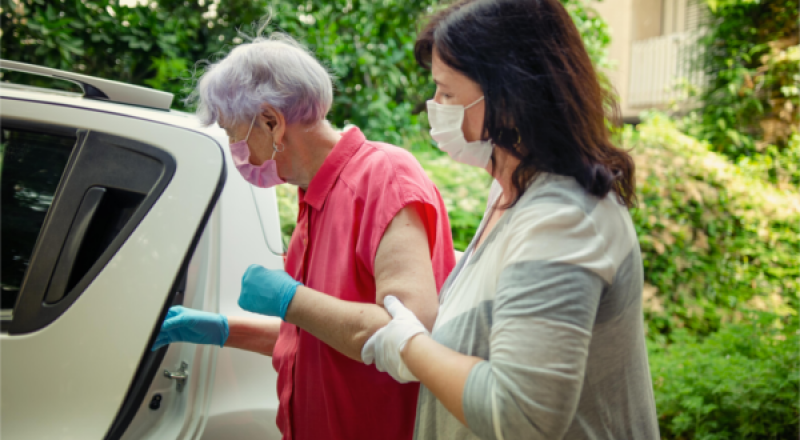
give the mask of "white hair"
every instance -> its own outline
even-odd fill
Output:
[[[219,121],[222,114],[226,123],[237,123],[248,122],[261,111],[261,105],[267,103],[282,113],[287,123],[312,123],[324,120],[331,107],[333,98],[331,74],[306,49],[290,36],[277,32],[267,37],[258,37],[233,49],[225,58],[207,67],[196,88],[188,98],[188,102],[198,102],[197,115],[203,124],[208,125]]]

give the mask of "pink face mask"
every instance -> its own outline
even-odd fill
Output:
[[[255,166],[249,162],[250,153],[247,141],[254,125],[255,117],[254,117],[245,139],[234,143],[230,144],[230,150],[235,165],[237,169],[246,181],[255,186],[263,188],[269,188],[286,182],[279,177],[274,159],[275,153],[280,151],[274,143],[273,146],[274,151],[272,159],[265,161],[259,166]]]

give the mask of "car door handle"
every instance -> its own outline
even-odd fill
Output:
[[[88,229],[100,205],[106,194],[106,187],[91,187],[86,192],[76,214],[61,253],[47,292],[45,302],[52,304],[62,299],[67,293],[74,266]]]

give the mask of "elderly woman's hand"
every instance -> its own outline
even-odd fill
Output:
[[[408,369],[401,357],[404,347],[411,338],[419,334],[429,334],[424,326],[411,311],[404,306],[396,297],[389,295],[384,300],[384,305],[387,311],[392,315],[393,319],[388,325],[375,332],[365,344],[362,350],[361,356],[364,363],[368,365],[375,362],[376,368],[380,371],[389,373],[394,379],[401,383],[405,383],[418,380]]]
[[[154,351],[166,345],[177,342],[185,342],[197,344],[203,344],[224,346],[229,334],[229,328],[227,318],[220,314],[191,309],[180,306],[174,306],[170,308],[152,349]]]
[[[287,309],[301,283],[295,280],[285,272],[281,270],[271,270],[255,264],[248,267],[242,279],[242,288],[238,304],[244,310],[268,316],[279,317],[284,320]]]

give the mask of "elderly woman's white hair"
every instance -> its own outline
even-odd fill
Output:
[[[260,113],[262,104],[269,104],[283,114],[287,124],[298,123],[312,123],[324,120],[332,104],[332,80],[328,71],[302,46],[289,35],[274,33],[267,38],[259,37],[236,47],[222,60],[209,66],[200,79],[196,88],[186,101],[198,103],[197,114],[203,124],[208,125],[219,121],[222,115],[227,123],[248,123],[255,115]]]

